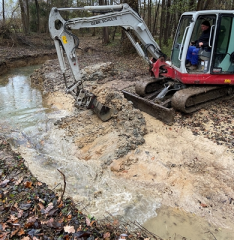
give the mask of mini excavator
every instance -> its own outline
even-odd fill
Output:
[[[61,70],[63,74],[67,90],[67,92],[72,94],[76,100],[76,104],[93,110],[101,120],[106,121],[111,118],[111,109],[97,101],[97,97],[83,87],[76,51],[79,45],[79,38],[71,31],[74,29],[119,26],[123,28],[126,34],[138,53],[150,67],[150,74],[149,79],[142,81],[138,81],[135,86],[135,93],[131,93],[127,91],[123,90],[124,97],[133,102],[133,106],[168,124],[174,123],[175,109],[185,113],[191,113],[208,105],[216,101],[226,99],[232,98],[234,94],[234,10],[213,10],[186,12],[181,15],[172,46],[170,61],[166,61],[166,57],[163,53],[151,34],[144,21],[129,5],[125,3],[118,5],[85,6],[81,8],[52,8],[49,18],[49,28],[51,36],[54,41]],[[195,70],[189,70],[186,66],[186,55],[191,42],[199,37],[200,31],[200,25],[204,20],[209,21],[211,28],[208,49],[201,48],[198,54],[199,58],[198,68]],[[96,14],[90,17],[74,18],[66,21],[60,14],[61,11],[89,11]],[[66,67],[64,55],[66,56],[74,78],[74,82],[68,86],[65,75]],[[136,36],[140,42],[140,45],[135,39]]]

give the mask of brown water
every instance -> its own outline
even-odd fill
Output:
[[[188,240],[216,240],[214,239],[221,240],[234,240],[234,229],[222,229],[214,226],[203,219],[193,214],[184,212],[178,209],[163,207],[157,210],[157,217],[153,218],[149,220],[144,223],[144,227],[150,231],[165,239],[170,239],[177,240],[183,239],[183,237]]]

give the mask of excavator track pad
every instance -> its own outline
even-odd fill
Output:
[[[182,112],[187,113],[191,113],[200,109],[207,106],[216,101],[225,100],[230,98],[233,97],[234,89],[233,87],[227,86],[219,86],[199,87],[193,86],[195,87],[190,87],[183,89],[179,91],[174,94],[171,100],[171,103],[172,107]]]

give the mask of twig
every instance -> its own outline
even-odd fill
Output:
[[[62,184],[60,183],[56,185],[52,190],[53,192],[55,189],[56,188],[60,185]]]
[[[65,191],[66,187],[66,183],[65,176],[59,169],[57,169],[63,177],[64,182],[64,186],[62,194],[59,202],[58,201],[58,206],[60,204],[63,198]]]
[[[215,239],[216,240],[217,240],[217,239],[211,231],[206,232],[204,233],[208,233],[212,234]]]

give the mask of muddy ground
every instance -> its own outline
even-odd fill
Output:
[[[190,115],[183,115],[177,111],[175,123],[171,126],[166,125],[150,116],[133,108],[130,102],[124,99],[120,90],[133,87],[136,81],[149,75],[147,67],[137,55],[120,56],[118,53],[119,49],[111,47],[103,47],[99,38],[80,38],[80,45],[83,49],[78,52],[81,68],[96,64],[107,63],[103,65],[99,65],[99,69],[91,68],[85,68],[86,87],[91,89],[100,96],[102,101],[111,105],[116,110],[116,114],[110,121],[103,123],[89,110],[78,111],[73,105],[73,98],[65,94],[63,80],[59,68],[57,60],[48,61],[34,73],[31,79],[33,83],[42,87],[44,95],[47,96],[47,103],[59,109],[66,109],[70,111],[71,115],[59,121],[55,125],[57,129],[63,129],[66,134],[65,138],[72,139],[76,149],[72,154],[79,155],[80,159],[87,161],[96,160],[104,171],[111,170],[112,174],[127,181],[136,183],[151,192],[160,199],[162,205],[175,207],[202,217],[216,226],[233,229],[234,215],[234,184],[233,180],[234,174],[233,168],[234,154],[233,148],[234,144],[234,123],[233,114],[234,104],[233,99],[215,104]],[[67,78],[72,77],[68,71]]]

